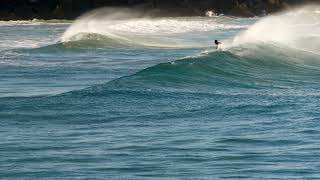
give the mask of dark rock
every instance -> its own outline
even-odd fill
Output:
[[[306,2],[319,2],[319,0],[0,0],[0,20],[34,19],[32,18],[45,19],[73,19],[86,12],[93,9],[106,6],[117,6],[137,8],[145,12],[148,11],[151,16],[195,16],[205,15],[206,10],[212,10],[219,14],[250,17],[253,16],[262,15],[275,12]]]
[[[250,17],[255,16],[255,14],[251,11],[252,10],[248,8],[247,4],[243,3],[239,4],[232,9],[230,10],[229,14],[237,16]]]

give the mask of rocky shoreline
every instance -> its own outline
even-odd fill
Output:
[[[93,9],[106,6],[109,7],[129,7],[139,9],[146,12],[151,16],[204,16],[209,11],[213,12],[216,14],[221,14],[246,17],[259,16],[280,11],[281,10],[305,3],[317,3],[319,0],[0,0],[0,20],[20,20],[43,19],[47,20],[50,19],[74,19],[84,13]]]

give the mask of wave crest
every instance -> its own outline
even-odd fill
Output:
[[[196,47],[209,47],[208,41],[203,41],[188,39],[188,33],[205,33],[209,31],[212,31],[228,29],[239,29],[246,28],[248,25],[243,25],[231,23],[228,23],[228,17],[206,18],[195,17],[181,18],[151,18],[144,15],[144,14],[134,10],[124,9],[119,9],[103,8],[88,13],[76,20],[66,31],[61,38],[62,42],[74,41],[75,37],[79,37],[76,40],[82,40],[78,34],[97,34],[111,38],[125,40],[129,43],[146,46],[175,48]]]
[[[260,20],[245,31],[234,38],[230,41],[225,42],[224,48],[236,47],[244,44],[248,44],[252,43],[257,44],[277,44],[279,45],[311,52],[318,53],[320,49],[320,5],[315,5],[311,6],[309,5],[281,13],[265,17]]]

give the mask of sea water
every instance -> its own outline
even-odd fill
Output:
[[[110,14],[106,8],[86,14],[75,21],[42,20],[0,22],[0,178],[7,179],[241,179],[320,179],[320,91],[320,7],[309,6],[262,18],[242,18],[221,16],[211,17],[151,18],[138,13],[119,10]],[[214,44],[215,39],[223,42],[217,50]]]

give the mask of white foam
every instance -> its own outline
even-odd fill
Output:
[[[263,43],[278,44],[283,45],[294,48],[312,52],[319,52],[320,48],[320,13],[320,6],[312,5],[314,6],[306,6],[295,9],[285,12],[279,14],[273,15],[263,18],[250,27],[244,32],[240,34],[230,41],[223,42],[223,48],[228,48],[238,46],[249,43]]]
[[[218,23],[213,20],[202,18],[196,18],[198,19],[192,18],[187,19],[181,18],[168,18],[166,19],[138,19],[115,23],[115,24],[108,26],[108,30],[115,31],[122,31],[134,33],[153,34],[174,34],[179,33],[196,32],[200,32],[211,31],[219,29],[236,29],[243,28],[243,26],[237,25],[230,25]]]
[[[36,48],[48,45],[57,43],[61,34],[70,22],[65,20],[50,20],[48,21],[35,19],[30,21],[0,21],[0,37],[1,42],[0,46],[0,50],[20,48]]]
[[[216,18],[201,17],[175,18],[152,18],[143,16],[139,12],[119,9],[110,11],[108,8],[103,8],[89,13],[81,17],[73,23],[61,37],[61,41],[64,42],[73,41],[75,36],[85,33],[90,34],[98,34],[118,38],[129,39],[133,42],[138,44],[160,46],[158,45],[169,46],[182,46],[191,45],[180,39],[173,39],[173,36],[185,33],[204,32],[228,29],[238,29],[247,27],[246,25],[228,24],[227,21],[220,21]]]

